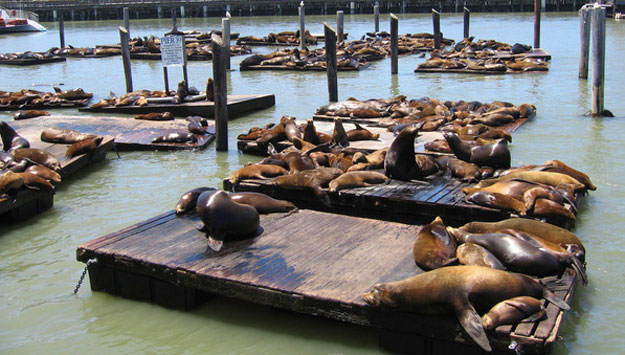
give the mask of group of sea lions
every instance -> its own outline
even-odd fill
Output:
[[[255,45],[262,44],[288,44],[297,45],[300,43],[300,39],[299,30],[295,31],[284,31],[277,33],[272,33],[262,38],[254,36],[243,36],[238,38],[236,42],[239,45],[251,44]],[[306,45],[317,45],[317,38],[311,35],[309,30],[305,30],[304,35]]]
[[[63,106],[83,106],[94,94],[86,92],[83,89],[63,90],[57,87],[54,87],[55,92],[45,92],[29,89],[23,89],[17,92],[9,92],[0,90],[0,107],[12,109],[35,109],[45,107],[49,108]]]
[[[491,346],[485,331],[504,324],[539,321],[547,315],[541,297],[565,310],[570,308],[565,302],[557,297],[535,277],[562,275],[565,268],[571,266],[586,284],[586,276],[583,263],[585,250],[580,240],[571,232],[544,222],[526,219],[514,218],[498,222],[472,222],[458,228],[446,227],[439,216],[433,222],[422,227],[417,234],[413,248],[413,255],[416,265],[425,272],[401,281],[378,284],[362,296],[365,302],[371,306],[430,314],[454,314],[468,335],[485,351],[492,351]]]
[[[206,234],[208,245],[214,251],[220,251],[226,241],[234,241],[256,237],[259,233],[260,221],[259,214],[265,214],[277,212],[286,212],[298,210],[293,204],[287,201],[277,200],[261,193],[249,192],[230,193],[210,187],[201,187],[190,190],[182,195],[175,207],[176,214],[182,214],[191,211],[196,211],[203,223],[197,228]]]
[[[431,57],[425,62],[418,65],[417,70],[424,69],[459,69],[471,72],[480,72],[505,73],[537,71],[548,71],[547,63],[541,59],[526,57],[497,57],[503,52],[513,54],[517,54],[531,52],[532,48],[530,46],[517,43],[512,46],[506,43],[502,43],[492,40],[485,41],[481,40],[473,42],[473,37],[466,38],[459,42],[451,50],[436,50],[431,53]]]
[[[190,38],[185,38],[185,47],[187,58],[191,60],[203,59],[208,60],[212,59],[212,50],[210,42],[210,33],[198,35],[194,40]],[[161,53],[160,44],[160,38],[153,35],[148,36],[150,37],[138,37],[134,38],[129,41],[129,47],[130,53],[150,53],[159,54]],[[230,45],[230,55],[232,56],[248,54],[252,53],[251,49],[247,46],[235,45]]]

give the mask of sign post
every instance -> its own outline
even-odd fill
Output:
[[[185,44],[184,33],[177,30],[175,17],[174,15],[173,20],[174,25],[172,31],[166,33],[161,39],[161,56],[163,67],[163,72],[166,92],[169,92],[168,72],[166,68],[176,66],[182,66],[183,70],[183,75],[185,83],[185,88],[188,92],[188,87],[187,62]]]

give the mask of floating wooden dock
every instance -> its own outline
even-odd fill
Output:
[[[544,71],[534,70],[530,71],[518,70],[513,70],[509,69],[505,71],[474,70],[468,69],[455,69],[433,68],[418,68],[413,71],[416,73],[453,73],[468,74],[491,75],[516,74],[541,73],[546,73],[549,71],[543,70]]]
[[[54,57],[50,58],[44,58],[38,59],[34,58],[24,59],[0,59],[0,65],[21,66],[27,66],[45,64],[58,62],[62,62],[66,61],[66,57]]]
[[[221,295],[290,311],[332,319],[378,329],[380,346],[391,351],[429,354],[452,353],[481,353],[479,349],[463,331],[453,315],[432,316],[375,308],[365,304],[360,296],[377,283],[404,279],[421,272],[415,264],[411,252],[418,226],[304,210],[293,213],[261,215],[261,234],[250,240],[226,243],[218,254],[208,248],[205,235],[195,228],[200,218],[194,213],[177,216],[172,211],[80,245],[77,250],[77,259],[82,262],[96,261],[88,265],[91,288],[128,298],[156,303],[167,307],[187,309],[196,306],[211,295]],[[496,352],[506,352],[511,341],[516,341],[523,353],[545,353],[550,351],[557,337],[564,315],[555,305],[547,304],[548,318],[538,323],[501,326],[487,335]],[[569,302],[575,287],[575,273],[568,268],[561,279],[545,278],[545,283],[562,299]]]
[[[176,116],[183,117],[194,115],[205,117],[214,117],[214,101],[196,101],[194,102],[186,102],[179,104],[150,104],[143,106],[111,106],[95,108],[89,107],[78,109],[82,112],[90,112],[109,113],[142,114],[156,112],[170,112]],[[258,95],[228,95],[227,102],[229,119],[234,119],[255,110],[264,109],[275,105],[275,96],[272,94],[262,94]]]
[[[327,67],[311,66],[297,66],[275,65],[255,65],[251,66],[240,67],[240,71],[318,71],[323,72],[327,71]],[[358,71],[366,69],[372,64],[367,62],[357,68],[348,66],[338,66],[337,69],[339,71]]]
[[[254,179],[244,180],[235,185],[228,179],[223,180],[223,190],[236,192],[247,191],[263,193],[277,199],[287,200],[299,207],[349,215],[410,224],[429,224],[436,216],[440,216],[446,225],[459,226],[472,221],[481,221],[490,222],[502,220],[517,216],[513,212],[481,206],[465,201],[465,195],[460,189],[475,185],[448,178],[439,174],[420,181],[415,180],[407,182],[392,179],[389,183],[341,190],[333,193],[326,189],[331,205],[324,204],[311,190],[299,190],[287,189],[274,185],[270,180]],[[550,217],[545,219],[547,222],[567,228],[572,228],[575,224],[566,218]],[[578,205],[582,196],[578,196]]]
[[[138,52],[136,53],[130,53],[130,58],[137,60],[161,60],[162,58],[160,53]],[[212,61],[212,54],[210,53],[206,55],[187,55],[186,59],[189,61]]]
[[[177,132],[187,133],[188,121],[179,119],[168,121],[157,121],[137,120],[133,118],[107,117],[65,116],[44,116],[25,120],[16,121],[11,124],[21,135],[24,130],[31,131],[26,134],[37,139],[44,128],[52,127],[77,130],[78,132],[114,137],[116,147],[120,150],[128,151],[135,150],[179,150],[204,149],[215,139],[214,132],[214,124],[210,124],[208,129],[212,134],[202,136],[197,134],[198,143],[152,143],[153,139],[159,136]]]

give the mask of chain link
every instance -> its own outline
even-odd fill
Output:
[[[77,294],[83,282],[85,277],[88,270],[88,266],[97,262],[97,259],[95,258],[88,260],[80,278],[75,288],[73,293],[76,294]]]

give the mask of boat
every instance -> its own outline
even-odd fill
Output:
[[[38,23],[38,15],[30,11],[26,11],[17,9],[10,9],[0,8],[0,33],[25,32],[41,32],[46,31],[45,27]]]

